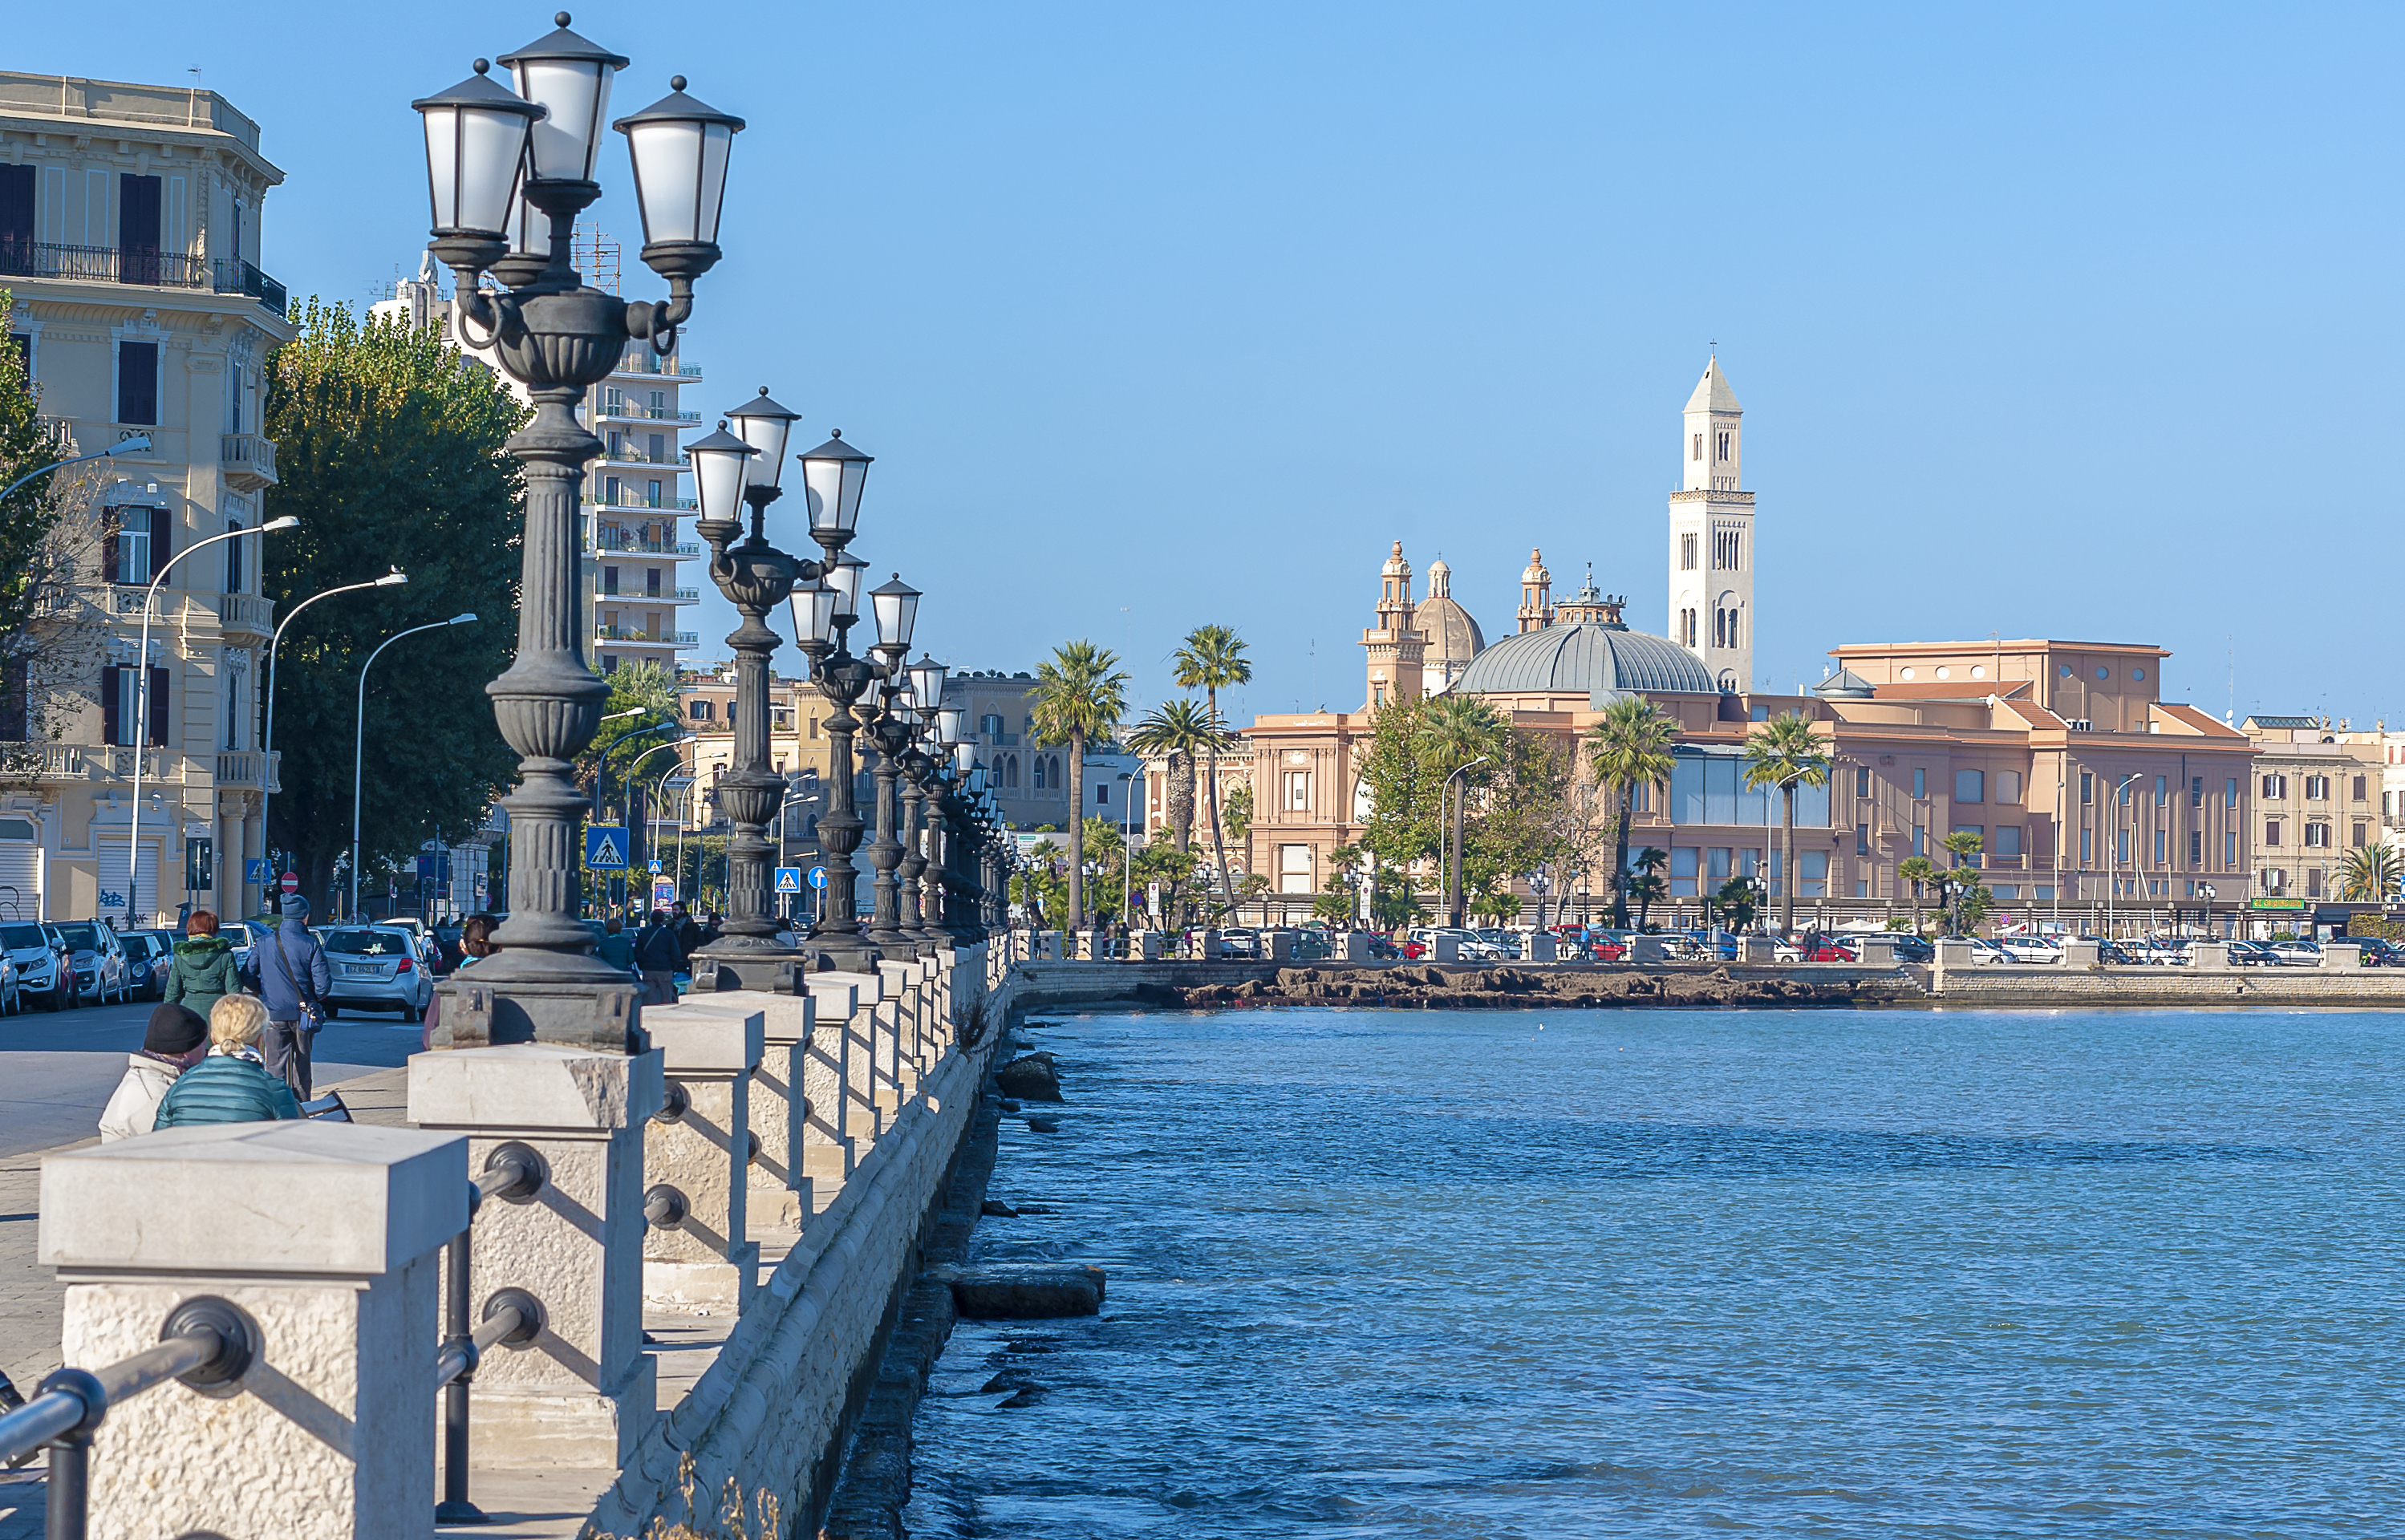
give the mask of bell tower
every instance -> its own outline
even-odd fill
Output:
[[[1553,609],[1550,598],[1550,573],[1542,563],[1540,550],[1532,547],[1530,561],[1522,576],[1523,602],[1518,611],[1519,632],[1525,634],[1542,629],[1553,623]]]
[[[1367,675],[1366,709],[1373,711],[1393,701],[1414,699],[1423,693],[1423,671],[1427,637],[1413,626],[1413,570],[1398,539],[1381,571],[1381,589],[1375,625],[1363,633]]]
[[[1697,654],[1726,693],[1749,691],[1753,687],[1753,494],[1741,488],[1742,411],[1713,355],[1683,410],[1681,486],[1670,495],[1668,573],[1670,638]]]

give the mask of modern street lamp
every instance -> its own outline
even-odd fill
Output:
[[[263,738],[260,819],[262,842],[266,841],[268,826],[267,812],[274,786],[273,736],[274,733],[276,665],[282,634],[302,612],[320,599],[363,589],[401,585],[409,581],[404,572],[396,566],[379,579],[326,589],[290,608],[271,637]]]
[[[350,914],[359,916],[361,849],[361,791],[363,780],[364,741],[364,692],[369,674],[376,658],[388,647],[409,636],[475,622],[478,617],[472,612],[466,612],[444,621],[401,630],[379,644],[370,654],[360,672],[358,693],[355,736],[354,823],[350,867],[351,888]]]
[[[579,865],[570,843],[582,803],[571,779],[571,763],[592,739],[609,689],[584,663],[585,600],[574,563],[584,468],[603,446],[574,416],[586,389],[620,368],[630,339],[666,355],[694,310],[695,281],[719,261],[718,229],[733,136],[744,123],[687,95],[683,77],[671,77],[670,95],[611,125],[626,136],[644,234],[641,260],[668,284],[668,301],[629,301],[586,284],[570,261],[574,217],[601,195],[593,171],[612,83],[627,60],[567,30],[564,11],[559,29],[505,59],[520,88],[514,94],[487,78],[486,62],[451,90],[416,101],[426,136],[433,254],[454,271],[457,336],[528,389],[535,415],[505,446],[524,465],[527,484],[517,653],[509,669],[487,687],[503,737],[520,757],[518,788],[501,801],[510,817],[510,917],[495,938],[504,950],[478,967],[477,987],[495,987],[536,1039],[632,1051],[643,1045],[622,974],[594,956],[594,938],[578,918]],[[515,199],[549,219],[549,233],[536,251],[533,220],[520,220],[523,247],[513,253],[508,231]],[[482,286],[488,272],[508,287],[500,293]]]
[[[1452,820],[1452,867],[1447,885],[1448,924],[1456,928],[1461,927],[1466,896],[1461,890],[1461,875],[1463,865],[1461,809],[1456,802]],[[1458,767],[1446,777],[1442,796],[1451,798],[1455,780],[1479,765],[1489,762],[1490,756],[1481,755]]]
[[[129,829],[126,910],[127,930],[134,929],[136,923],[143,772],[148,748],[148,721],[150,697],[148,644],[150,624],[158,590],[175,567],[200,550],[225,541],[297,526],[299,519],[287,515],[268,522],[255,529],[234,529],[200,540],[161,565],[146,590],[136,668],[136,696],[131,820]]]
[[[56,461],[21,475],[0,491],[0,499],[4,499],[33,480],[66,467],[97,459],[123,455],[147,453],[151,447],[150,438],[144,434],[135,434],[95,452],[72,456]]]

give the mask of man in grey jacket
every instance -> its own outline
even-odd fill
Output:
[[[283,900],[283,919],[270,940],[252,945],[248,956],[248,973],[267,1008],[269,1020],[260,1039],[263,1065],[269,1075],[280,1077],[302,1102],[311,1099],[311,1050],[314,1035],[323,1022],[322,1003],[331,977],[324,954],[305,925],[310,910],[306,899],[292,894]]]

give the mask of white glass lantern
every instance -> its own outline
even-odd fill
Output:
[[[843,441],[837,428],[827,441],[801,456],[811,531],[837,533],[847,538],[855,531],[866,470],[874,459]]]
[[[686,447],[695,478],[699,520],[732,522],[741,515],[750,463],[759,453],[756,449],[726,431],[724,420],[718,430]]]
[[[924,653],[909,669],[917,699],[931,711],[939,708],[948,667]]]
[[[799,644],[826,643],[831,637],[837,595],[835,590],[823,584],[797,585],[791,591],[790,601],[796,639]]]
[[[838,622],[855,622],[860,614],[859,603],[864,574],[867,566],[865,562],[847,553],[834,562],[826,579],[837,594],[835,616]]]
[[[966,782],[976,763],[975,754],[977,746],[971,742],[959,742],[954,745],[955,771]]]
[[[899,653],[906,653],[910,646],[921,593],[901,581],[896,573],[885,583],[871,592],[879,646]]]
[[[567,29],[570,14],[563,10],[555,16],[558,30],[499,60],[512,70],[519,97],[546,108],[547,115],[537,126],[531,137],[532,175],[544,180],[591,182],[613,77],[630,62]]]
[[[511,202],[505,234],[513,254],[525,259],[529,266],[547,263],[551,249],[551,220],[548,215],[531,205],[526,199],[523,177]]]
[[[413,108],[421,112],[426,141],[433,231],[497,238],[507,230],[510,208],[526,159],[530,127],[544,115],[541,106],[519,98],[486,77],[490,62],[478,59],[472,76],[444,92],[412,102]]]
[[[938,711],[938,723],[942,741],[948,745],[959,745],[963,743],[965,716],[964,708],[957,707],[945,707]]]
[[[793,424],[799,416],[770,399],[767,386],[761,386],[757,397],[741,404],[727,414],[732,431],[759,451],[759,457],[752,464],[751,485],[779,488],[781,468]]]
[[[685,77],[672,77],[670,95],[612,125],[627,136],[645,237],[645,261],[652,262],[654,246],[716,246],[732,135],[745,127],[742,119],[721,112],[685,94]]]

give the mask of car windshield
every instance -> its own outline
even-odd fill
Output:
[[[329,931],[321,939],[321,946],[327,953],[375,957],[397,957],[406,955],[409,949],[409,940],[403,932],[368,929],[341,929]]]
[[[0,945],[11,950],[38,949],[48,945],[40,926],[26,924],[0,926]]]
[[[98,926],[93,922],[76,922],[57,926],[59,932],[71,947],[88,950],[95,948],[100,945],[97,933]]]

